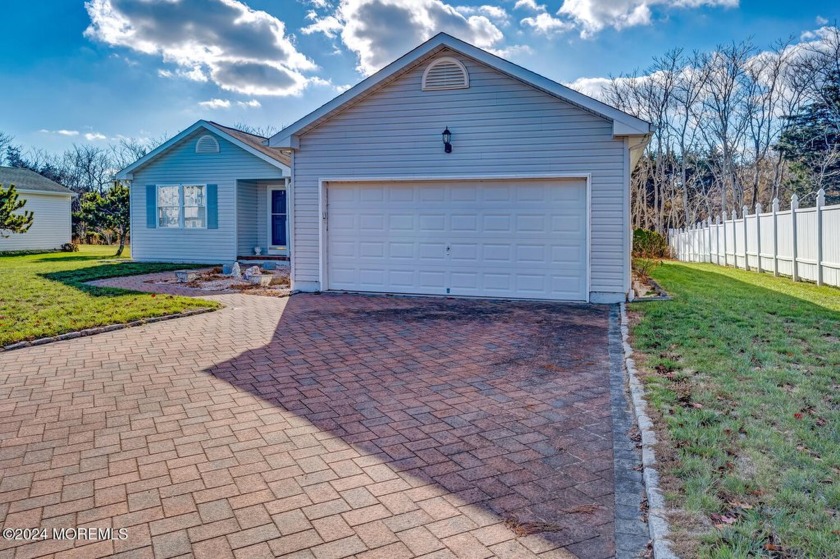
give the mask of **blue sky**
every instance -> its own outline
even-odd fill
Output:
[[[646,68],[653,57],[675,47],[710,51],[717,44],[751,38],[758,48],[767,48],[774,40],[804,33],[836,21],[840,13],[836,1],[718,0],[504,0],[495,2],[463,0],[89,0],[5,0],[1,9],[5,23],[0,39],[0,131],[11,134],[24,146],[60,151],[74,143],[104,143],[122,136],[155,138],[182,130],[198,119],[276,127],[291,123],[438,31],[446,31],[564,84],[583,78],[603,77]]]

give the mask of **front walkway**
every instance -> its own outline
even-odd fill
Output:
[[[222,311],[0,354],[0,522],[4,528],[125,528],[125,539],[54,539],[0,542],[0,557],[72,556],[89,558],[124,553],[133,557],[270,557],[296,553],[298,557],[580,557],[591,559],[615,555],[615,497],[608,344],[609,307],[597,306],[340,295],[297,295],[287,299],[221,294]]]

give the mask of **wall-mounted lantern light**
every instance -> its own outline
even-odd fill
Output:
[[[447,126],[443,132],[442,135],[444,146],[445,153],[452,153],[451,137],[451,133]]]

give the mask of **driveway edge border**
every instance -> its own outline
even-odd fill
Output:
[[[616,559],[638,559],[646,550],[650,541],[648,526],[644,519],[643,506],[645,493],[642,474],[639,467],[641,460],[640,451],[631,435],[637,424],[626,380],[619,307],[613,304],[609,311],[608,345],[610,364],[610,405],[612,429],[613,451],[615,523],[615,543]]]
[[[141,319],[126,323],[122,323],[90,328],[65,333],[59,335],[34,339],[36,340],[18,342],[0,347],[0,352],[12,351],[29,347],[41,345],[104,333],[173,319],[182,318],[215,311],[221,308],[204,307],[202,308],[194,309],[179,313]]]
[[[671,550],[668,538],[669,529],[662,492],[659,486],[659,474],[655,467],[656,463],[654,447],[656,443],[656,436],[652,427],[652,421],[646,412],[647,404],[644,388],[638,376],[633,357],[633,350],[629,343],[629,325],[625,303],[620,303],[621,334],[624,352],[624,368],[627,373],[631,399],[641,437],[642,472],[648,504],[648,526],[655,559],[678,559]]]

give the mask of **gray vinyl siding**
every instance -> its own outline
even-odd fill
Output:
[[[253,254],[253,248],[258,245],[257,217],[258,197],[258,188],[256,183],[243,181],[239,181],[238,185],[237,202],[237,229],[238,233],[237,238],[237,256]]]
[[[299,288],[316,288],[319,280],[319,219],[318,196],[319,180],[327,178],[407,177],[562,174],[574,173],[591,174],[591,292],[626,293],[629,274],[624,253],[628,224],[625,190],[629,189],[625,172],[626,147],[622,138],[613,138],[611,122],[545,93],[460,54],[445,51],[438,56],[454,56],[464,63],[470,74],[470,88],[445,91],[421,91],[421,78],[427,62],[419,64],[385,87],[300,136],[300,147],[294,158],[294,279]],[[444,154],[441,133],[446,126],[452,131],[453,153]]]
[[[268,210],[267,195],[267,185],[263,183],[240,181],[238,185],[238,201],[237,205],[238,223],[238,256],[254,254],[254,249],[257,245],[262,248],[264,255],[268,245],[267,214]]]
[[[237,250],[240,246],[251,245],[245,254],[251,254],[255,242],[237,242],[237,180],[277,179],[283,176],[283,171],[216,135],[221,150],[214,154],[195,154],[195,142],[208,131],[202,129],[184,139],[140,169],[134,171],[131,188],[132,257],[137,260],[154,261],[173,261],[219,263],[232,261],[238,256]],[[174,229],[148,228],[146,218],[146,184],[180,184],[218,184],[218,229]]]
[[[0,252],[11,251],[36,250],[51,250],[60,248],[62,244],[70,242],[71,238],[71,195],[59,195],[19,192],[19,199],[27,201],[22,211],[33,211],[33,224],[26,233],[18,234],[11,234],[7,237],[0,236]]]

